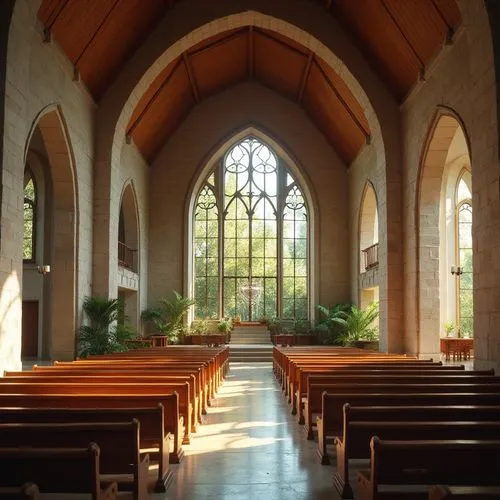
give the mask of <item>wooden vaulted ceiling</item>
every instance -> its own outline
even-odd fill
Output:
[[[350,164],[370,134],[366,119],[358,103],[340,77],[320,58],[291,40],[262,29],[247,27],[213,37],[190,49],[164,69],[140,101],[128,126],[128,135],[132,138],[148,161],[152,161],[162,145],[190,110],[202,99],[234,84],[253,78],[300,104],[312,118],[346,164]],[[425,70],[445,42],[451,39],[462,18],[455,0],[311,0],[321,3],[364,54],[367,61],[399,102],[403,102],[417,81],[425,75]],[[47,38],[53,37],[62,48],[96,101],[100,100],[128,60],[168,11],[178,0],[43,0],[38,15],[45,28]]]
[[[330,68],[327,64],[307,49],[282,36],[265,30],[249,27],[245,27],[210,38],[193,47],[171,62],[155,80],[139,102],[127,128],[127,132],[148,161],[152,161],[163,144],[190,110],[201,100],[233,85],[252,78],[296,102],[304,108],[334,147],[343,161],[348,164],[352,161],[370,134],[368,123],[362,109],[345,84]]]

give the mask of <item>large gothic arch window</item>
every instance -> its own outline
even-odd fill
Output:
[[[243,321],[256,321],[263,317],[280,317],[284,319],[307,319],[309,307],[309,263],[308,254],[309,230],[308,207],[301,187],[283,161],[263,142],[251,135],[231,147],[223,158],[209,174],[197,194],[194,212],[194,233],[193,237],[195,318],[229,316],[240,316]]]

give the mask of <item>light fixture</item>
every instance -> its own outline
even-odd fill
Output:
[[[36,268],[39,274],[41,274],[45,276],[46,274],[50,273],[50,265],[40,265],[42,266],[37,266]]]
[[[463,268],[459,266],[451,266],[451,274],[454,275],[459,276],[463,274]]]

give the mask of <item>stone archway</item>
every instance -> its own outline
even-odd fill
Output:
[[[47,355],[52,359],[73,359],[75,351],[77,315],[76,308],[77,244],[77,220],[78,214],[76,192],[77,192],[73,155],[62,111],[56,106],[49,106],[40,112],[33,124],[27,143],[27,151],[35,128],[39,129],[47,155],[51,188],[51,196],[48,202],[50,234],[48,238],[48,249],[43,264],[50,265],[50,272],[47,276],[48,284],[48,318],[43,324],[49,329],[47,343]]]
[[[421,357],[434,357],[439,359],[439,334],[442,329],[441,308],[440,304],[442,295],[440,273],[440,247],[441,241],[440,227],[441,205],[445,168],[451,144],[459,128],[467,139],[465,128],[460,118],[451,109],[443,108],[437,112],[429,131],[427,140],[424,147],[420,169],[416,213],[417,243],[418,324],[416,344],[413,350]],[[469,152],[470,148],[467,140]]]

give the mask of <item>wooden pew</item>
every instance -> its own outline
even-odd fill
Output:
[[[205,374],[200,364],[189,364],[187,363],[175,364],[159,367],[155,366],[146,366],[136,363],[109,363],[89,364],[75,363],[70,365],[42,366],[34,365],[32,370],[20,372],[16,371],[4,371],[5,377],[14,376],[32,378],[32,377],[57,376],[65,374],[72,375],[86,375],[90,373],[98,375],[135,375],[147,377],[150,381],[154,381],[157,376],[163,376],[167,377],[171,374],[180,374],[193,375],[195,379],[195,390],[201,402],[198,413],[207,414],[208,398],[208,383],[205,379]],[[200,414],[197,419],[201,422]]]
[[[321,463],[325,465],[330,463],[329,457],[327,453],[327,442],[335,440],[337,451],[337,459],[342,452],[341,448],[345,439],[346,430],[351,422],[380,421],[394,422],[407,421],[411,422],[434,421],[500,421],[500,406],[459,405],[411,406],[407,405],[381,406],[353,406],[347,402],[343,406],[343,421],[340,429],[337,421],[329,419],[329,414],[317,416],[318,442],[318,454],[321,459]],[[349,458],[347,450],[346,458]]]
[[[23,384],[27,383],[46,384],[72,384],[76,385],[85,384],[102,384],[104,385],[117,383],[120,384],[155,384],[167,384],[175,382],[188,382],[189,386],[190,401],[192,410],[191,419],[191,432],[197,432],[197,424],[201,419],[199,392],[197,393],[197,386],[195,377],[191,374],[184,375],[177,372],[170,375],[159,374],[152,377],[141,372],[138,374],[132,374],[126,371],[118,373],[98,373],[92,370],[88,370],[85,374],[79,374],[75,375],[64,371],[58,374],[29,376],[12,375],[3,377],[0,377],[0,393],[4,384]]]
[[[311,383],[311,378],[308,378],[307,396],[304,402],[305,428],[308,440],[313,440],[313,428],[316,423],[314,419],[315,416],[322,413],[323,405],[323,393],[349,394],[351,396],[359,393],[363,394],[376,394],[380,395],[393,393],[406,394],[407,400],[413,398],[413,394],[430,394],[435,393],[446,394],[480,394],[489,393],[500,399],[500,384],[476,384],[472,383],[466,384],[453,384],[449,385],[436,382],[423,385],[419,384],[399,383],[395,381],[391,383],[371,384],[353,382],[349,384],[317,384]],[[339,408],[339,416],[343,409]],[[350,402],[348,398],[345,402]]]
[[[491,500],[500,498],[500,486],[452,486],[438,485],[432,487],[430,490],[428,500]]]
[[[195,368],[201,368],[202,372],[203,390],[206,394],[206,406],[210,406],[210,400],[215,397],[217,389],[217,385],[213,376],[208,369],[208,365],[204,362],[200,362],[192,361],[188,363],[178,359],[172,360],[153,359],[149,357],[145,358],[135,357],[131,359],[112,359],[90,360],[84,360],[69,362],[57,362],[51,367],[33,365],[33,371],[45,371],[57,369],[73,370],[92,369],[128,369],[143,370],[148,372],[151,370],[168,372],[173,370]]]
[[[173,382],[159,383],[155,382],[143,383],[111,383],[113,382],[105,383],[101,382],[91,383],[47,383],[27,382],[11,383],[7,382],[0,383],[0,395],[4,394],[33,395],[69,395],[73,394],[82,395],[104,395],[115,397],[120,400],[123,395],[140,395],[145,394],[152,395],[156,395],[158,399],[157,403],[162,402],[160,398],[169,394],[178,393],[179,401],[179,414],[184,418],[184,427],[183,444],[189,444],[191,436],[191,427],[192,407],[190,399],[190,387],[188,382]]]
[[[414,441],[439,440],[493,440],[500,437],[500,420],[495,422],[477,421],[422,421],[418,422],[402,421],[361,421],[351,422],[346,425],[343,436],[336,440],[337,456],[337,471],[334,477],[334,484],[341,497],[349,499],[353,498],[353,492],[349,482],[349,459],[370,459],[370,443],[372,436],[377,435],[380,439],[393,441],[410,439]]]
[[[342,436],[343,432],[343,407],[347,402],[353,407],[375,407],[380,406],[407,407],[411,401],[411,406],[424,406],[428,407],[441,406],[500,406],[500,394],[490,393],[412,393],[410,397],[407,392],[391,393],[355,393],[351,394],[341,393],[329,393],[325,391],[322,396],[321,420],[325,435]]]
[[[0,488],[0,500],[39,500],[40,491],[37,485],[31,482],[26,482],[20,487],[14,487]]]
[[[443,484],[489,486],[498,486],[500,482],[498,474],[498,456],[500,456],[500,441],[495,440],[487,441],[449,441],[445,440],[431,441],[386,441],[374,436],[370,444],[371,452],[370,469],[358,472],[358,491],[360,500],[371,500],[387,498],[384,494],[388,485],[391,491],[391,498],[428,499],[430,485]]]
[[[438,380],[442,383],[450,384],[455,383],[500,383],[500,377],[493,376],[493,370],[477,371],[466,372],[461,370],[457,371],[444,370],[424,370],[409,368],[378,367],[355,370],[338,370],[334,369],[327,371],[318,371],[308,368],[301,370],[298,388],[293,401],[292,414],[299,413],[299,424],[304,424],[303,402],[307,397],[307,384],[329,384],[350,382],[354,380],[361,383],[389,383],[394,380],[398,380],[402,383],[428,383],[434,380]]]
[[[48,448],[0,448],[0,488],[16,488],[27,482],[35,482],[42,493],[63,493],[67,495],[79,493],[91,494],[92,500],[115,500],[117,495],[117,484],[113,482],[106,485],[100,485],[100,454],[99,447],[94,443],[90,443],[87,448],[66,448],[62,449]]]
[[[335,368],[340,365],[350,366],[351,369],[356,368],[381,368],[392,367],[392,369],[398,369],[416,367],[424,369],[430,368],[435,369],[442,366],[441,364],[430,363],[425,361],[421,362],[417,360],[383,359],[375,359],[371,358],[363,359],[351,358],[347,360],[320,361],[312,362],[308,359],[307,362],[290,362],[288,372],[285,376],[284,385],[284,389],[285,393],[288,398],[289,404],[292,400],[292,395],[295,391],[298,385],[300,379],[299,374],[299,368],[303,366],[321,366],[326,369],[330,369]]]
[[[179,413],[179,399],[177,393],[160,396],[147,394],[122,394],[119,398],[112,395],[74,394],[0,394],[0,408],[16,407],[21,408],[88,408],[92,409],[125,408],[152,408],[161,403],[164,408],[164,434],[170,433],[173,437],[173,446],[171,450],[169,459],[170,463],[180,463],[184,455],[184,450],[182,449],[180,436],[183,434],[182,423]]]
[[[140,425],[137,419],[128,422],[56,423],[20,423],[0,424],[0,441],[4,447],[61,448],[82,448],[92,442],[98,444],[100,452],[100,481],[117,482],[118,491],[132,491],[134,500],[145,500],[149,498],[148,489],[149,461],[149,454],[140,455]]]
[[[155,492],[165,492],[174,475],[169,466],[169,459],[170,443],[172,436],[164,430],[165,424],[164,407],[160,403],[156,407],[146,408],[19,408],[2,408],[0,412],[0,423],[66,423],[101,422],[129,422],[135,419],[139,421],[140,427],[140,443],[141,453],[147,452],[150,457],[150,464],[158,466],[158,476],[155,486]]]

